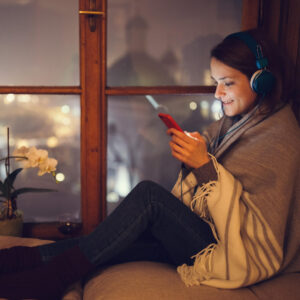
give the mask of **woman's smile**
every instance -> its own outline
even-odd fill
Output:
[[[223,104],[224,105],[229,105],[234,102],[233,100],[229,100],[225,101],[221,100],[221,101]]]

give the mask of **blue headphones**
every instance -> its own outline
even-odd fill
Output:
[[[245,43],[255,56],[256,60],[256,65],[258,69],[252,76],[250,80],[250,86],[257,94],[265,96],[266,94],[270,93],[273,87],[275,82],[275,78],[273,74],[268,70],[267,71],[268,62],[267,58],[263,56],[262,48],[251,35],[247,32],[238,32],[230,35],[225,38],[229,38],[234,37],[239,39]]]

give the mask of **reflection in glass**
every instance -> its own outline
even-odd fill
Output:
[[[212,122],[219,119],[222,115],[221,105],[219,101],[214,99],[213,95],[208,94],[190,96],[186,95],[181,96],[167,95],[123,96],[118,97],[114,96],[108,98],[108,163],[107,196],[108,214],[112,211],[135,185],[142,180],[148,179],[159,183],[170,190],[175,182],[180,168],[180,163],[175,159],[171,155],[169,147],[169,138],[166,134],[166,127],[157,116],[159,112],[170,113],[183,129],[189,131],[197,131],[201,132]]]
[[[0,85],[32,85],[36,86],[43,85],[79,85],[79,34],[78,1],[76,0],[10,0],[0,0],[0,26],[1,30],[0,39],[1,48],[0,63]]]
[[[216,0],[191,0],[187,1],[177,0],[109,0],[108,5],[108,76],[107,85],[112,86],[156,86],[179,85],[212,85],[209,70],[209,52],[211,48],[229,33],[239,31],[241,26],[242,0],[228,0],[224,1]]]
[[[37,176],[37,169],[27,169],[22,171],[17,178],[15,185],[22,187],[39,187],[55,189],[58,192],[50,193],[30,193],[21,195],[18,200],[18,206],[24,213],[25,221],[38,222],[57,221],[60,215],[71,214],[73,219],[80,219],[80,107],[80,100],[78,96],[24,95],[6,94],[8,95],[0,95],[0,157],[5,157],[7,152],[6,145],[6,133],[7,125],[10,129],[10,152],[12,153],[15,148],[23,146],[40,148],[49,151],[49,156],[58,160],[56,180],[60,183],[56,184],[52,177],[48,174],[41,177]],[[4,178],[5,172],[4,164],[0,164],[0,179]],[[17,167],[21,167],[17,162],[11,161]]]

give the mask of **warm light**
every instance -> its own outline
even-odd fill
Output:
[[[219,113],[213,113],[213,118],[217,121],[221,119],[222,115]]]
[[[130,191],[130,179],[128,170],[125,165],[121,165],[118,167],[118,171],[116,177],[115,190],[120,196],[125,197]]]
[[[55,178],[57,178],[55,179],[59,182],[61,182],[65,180],[65,175],[62,173],[57,173]]]
[[[211,73],[209,69],[205,69],[207,70],[204,70],[204,85],[210,86],[214,85],[214,81],[211,76]]]
[[[61,121],[63,125],[68,126],[72,123],[71,122],[70,118],[62,118]]]
[[[204,100],[200,102],[201,114],[203,117],[208,119],[209,117],[209,102],[206,100]]]
[[[4,100],[4,103],[7,104],[14,102],[15,98],[15,95],[13,94],[10,94],[6,95],[6,96]]]
[[[110,192],[109,194],[108,192],[107,198],[107,202],[113,203],[117,203],[119,200],[119,195],[115,192]]]
[[[17,141],[16,146],[18,148],[23,147],[21,146],[28,147],[29,147],[29,144],[27,140],[21,139]]]
[[[61,112],[66,114],[70,112],[70,106],[68,105],[63,105],[61,108]]]
[[[31,98],[31,96],[29,95],[18,95],[18,102],[22,103],[26,103],[30,102]]]
[[[215,120],[219,120],[222,116],[223,115],[222,110],[222,106],[221,101],[217,100],[214,100],[213,105],[212,103],[211,109],[212,115]]]
[[[66,126],[69,126],[71,123],[71,121],[69,117],[61,115],[62,114],[55,114],[53,111],[51,114],[55,122],[58,123],[62,124]]]
[[[50,149],[51,148],[57,147],[58,143],[58,141],[57,137],[53,136],[54,137],[49,137],[47,140],[47,145]]]
[[[189,104],[189,106],[190,110],[191,110],[195,111],[196,110],[198,106],[196,102],[195,101],[191,101]]]
[[[67,137],[72,135],[72,129],[69,127],[65,127],[61,126],[57,128],[56,127],[55,134],[56,136],[61,137]]]

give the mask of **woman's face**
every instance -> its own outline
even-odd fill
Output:
[[[246,75],[242,73],[238,70],[231,67],[212,57],[211,60],[211,74],[212,78],[216,81],[217,87],[215,93],[215,97],[222,102],[223,108],[225,115],[230,116],[243,115],[250,111],[254,107],[257,98],[257,94],[251,89],[250,85],[249,80]]]

